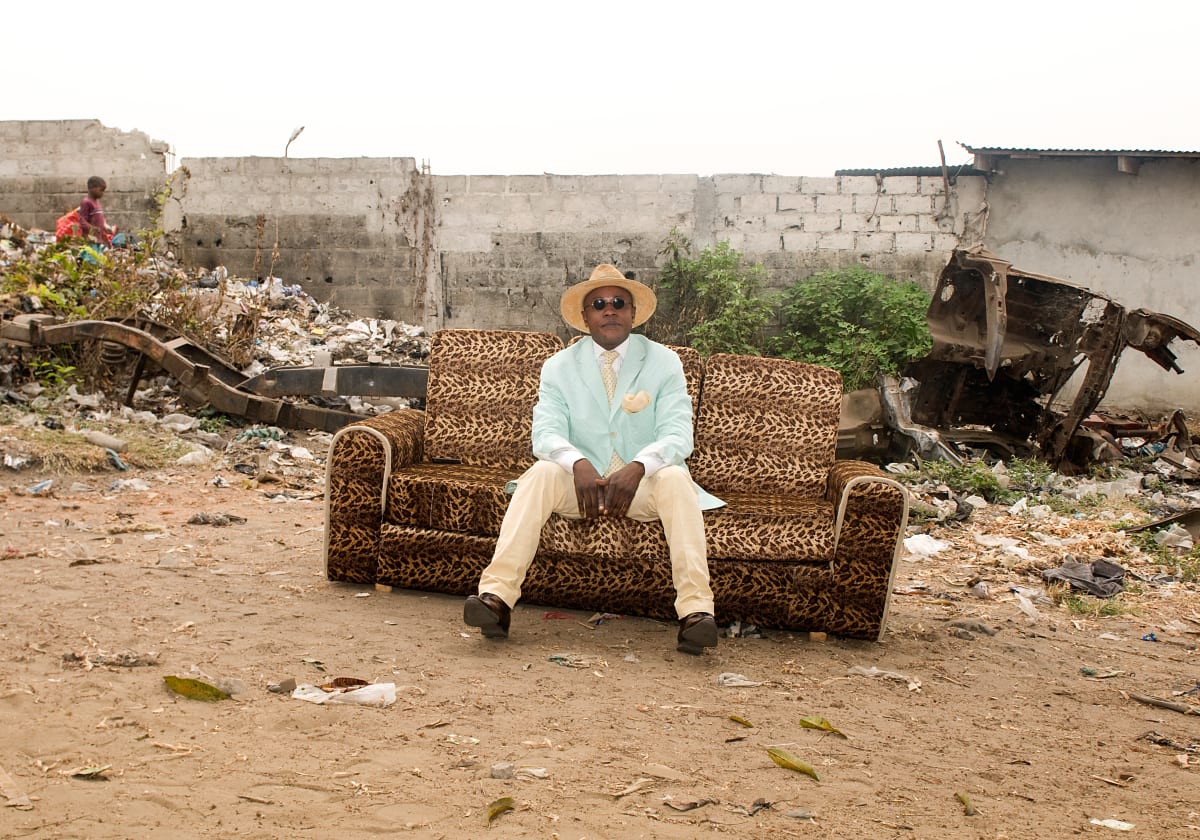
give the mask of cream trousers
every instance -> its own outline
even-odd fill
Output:
[[[641,481],[626,516],[641,522],[661,520],[668,544],[676,593],[675,608],[680,618],[695,612],[714,613],[714,601],[709,581],[703,520],[695,488],[687,471],[679,466],[667,466]],[[520,477],[517,488],[506,510],[493,559],[481,576],[478,592],[495,594],[511,607],[519,600],[523,581],[536,553],[542,527],[553,513],[572,519],[581,518],[575,492],[573,475],[554,462],[538,461]]]

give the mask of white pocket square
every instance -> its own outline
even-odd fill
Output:
[[[648,406],[652,400],[651,396],[644,390],[634,394],[627,394],[622,397],[622,408],[627,413],[635,413],[639,412]]]

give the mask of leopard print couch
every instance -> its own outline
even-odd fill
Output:
[[[739,621],[763,627],[828,633],[877,641],[883,635],[895,564],[908,515],[908,492],[873,464],[835,458],[842,386],[840,374],[828,368],[785,360],[716,353],[704,361],[693,348],[674,348],[681,358],[695,412],[695,449],[687,464],[696,482],[727,502],[726,507],[704,513],[710,570],[719,623]],[[343,427],[334,435],[327,464],[325,562],[328,579],[460,595],[473,594],[482,569],[490,561],[507,501],[503,487],[532,464],[531,423],[541,364],[564,345],[551,334],[493,330],[441,330],[432,336],[426,409],[398,410]],[[661,525],[623,519],[585,522],[553,516],[543,529],[538,556],[523,586],[523,601],[567,608],[674,620],[674,595],[668,551]]]

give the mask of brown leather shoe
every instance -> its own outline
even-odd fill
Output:
[[[709,613],[695,612],[679,620],[679,628],[677,646],[678,651],[693,655],[700,655],[705,647],[716,647],[718,640],[718,629],[713,615]]]
[[[480,628],[482,635],[489,638],[507,638],[511,619],[511,609],[504,601],[494,594],[485,592],[477,596],[469,596],[464,605],[463,619],[465,624]]]

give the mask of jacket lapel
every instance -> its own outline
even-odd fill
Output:
[[[607,395],[595,357],[594,344],[590,338],[585,338],[574,345],[576,350],[574,359],[579,381],[596,402],[602,416],[607,416],[609,407]]]

